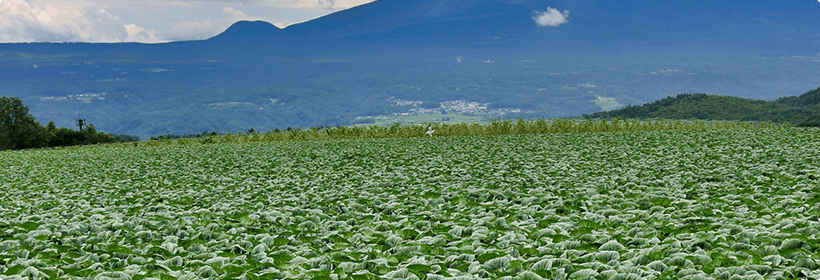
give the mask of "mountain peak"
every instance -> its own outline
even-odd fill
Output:
[[[230,26],[230,27],[220,34],[211,39],[218,39],[235,40],[240,39],[245,40],[250,39],[254,39],[254,40],[267,38],[267,37],[278,33],[282,30],[269,22],[263,21],[238,21]]]

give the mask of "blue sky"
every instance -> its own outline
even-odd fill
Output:
[[[374,0],[0,0],[0,43],[17,42],[139,42],[150,43],[187,40],[206,39],[223,31],[233,23],[240,20],[264,20],[281,27],[308,20],[341,10],[367,3]]]

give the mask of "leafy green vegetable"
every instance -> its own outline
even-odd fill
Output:
[[[2,152],[0,164],[10,167],[0,173],[4,193],[0,193],[0,277],[174,279],[215,278],[439,279],[474,278],[563,279],[718,278],[809,278],[818,276],[818,239],[817,168],[808,158],[820,158],[820,131],[781,127],[690,130],[346,140],[286,142]]]

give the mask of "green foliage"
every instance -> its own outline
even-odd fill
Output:
[[[645,276],[661,279],[729,279],[735,275],[752,278],[817,278],[818,177],[814,163],[803,159],[820,157],[818,130],[777,126],[716,129],[633,130],[608,132],[517,134],[453,137],[424,136],[393,139],[342,139],[330,141],[293,141],[205,145],[183,144],[139,148],[121,147],[21,151],[1,153],[0,166],[12,166],[0,174],[5,189],[0,195],[0,266],[0,279],[25,275],[52,278],[263,279],[279,278],[296,279],[480,278],[487,279],[640,279]],[[612,129],[612,123],[595,121],[587,126]],[[682,127],[686,122],[671,122],[666,125]],[[509,122],[511,132],[520,124]]]
[[[139,140],[137,136],[119,135],[111,135],[101,132],[97,132],[93,124],[89,124],[81,131],[76,131],[62,127],[58,129],[51,120],[46,127],[35,121],[33,116],[28,113],[28,109],[19,98],[2,96],[0,100],[0,143],[0,150],[13,149],[23,149],[49,147],[83,145],[120,142],[126,140]]]
[[[17,149],[36,148],[45,146],[47,142],[47,133],[42,125],[34,120],[34,117],[28,112],[29,108],[23,105],[22,101],[18,98],[14,97],[6,97],[4,94],[0,99],[0,150],[13,149]]]
[[[638,106],[631,105],[621,109],[585,115],[585,117],[598,118],[655,118],[678,119],[697,119],[743,121],[751,121],[789,123],[799,126],[820,126],[820,88],[805,93],[798,97],[786,97],[773,101],[754,100],[736,97],[700,94],[681,94],[673,97],[669,97],[653,102]]]
[[[775,102],[786,105],[794,107],[811,107],[820,104],[820,88],[818,88],[807,92],[799,96],[794,96],[778,98]]]

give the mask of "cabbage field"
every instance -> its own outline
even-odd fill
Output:
[[[1,152],[0,159],[0,279],[532,279],[820,279],[820,130],[783,127],[483,136],[433,137],[105,148]]]

